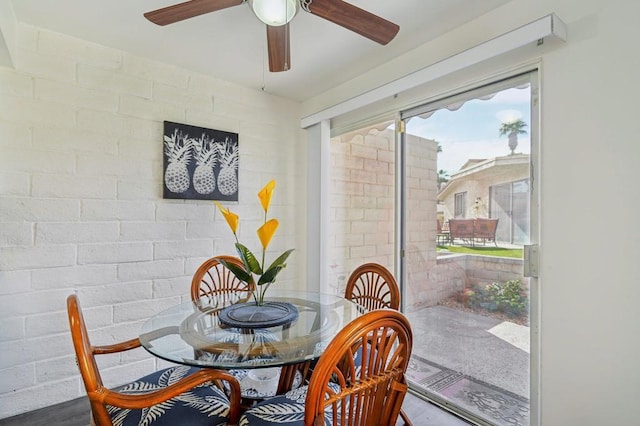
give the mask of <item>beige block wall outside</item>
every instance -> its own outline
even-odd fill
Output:
[[[394,272],[394,241],[395,147],[393,130],[370,127],[331,139],[331,228],[329,244],[330,262],[330,288],[338,294],[343,293],[349,275],[359,264],[377,261]],[[460,255],[437,256],[435,247],[437,174],[436,169],[436,142],[407,134],[406,178],[407,226],[406,264],[407,268],[406,288],[403,295],[406,311],[432,306],[469,286],[513,279],[521,279],[522,260]],[[472,181],[471,185],[486,186],[487,182]],[[510,174],[501,178],[510,179],[517,176]]]
[[[394,272],[395,235],[394,230],[395,200],[395,135],[392,129],[379,130],[374,126],[331,139],[331,226],[329,246],[330,276],[331,288],[338,293],[343,293],[349,275],[358,265],[368,262],[378,262]],[[408,307],[418,304],[429,297],[428,271],[435,266],[436,200],[437,181],[436,176],[436,142],[412,135],[407,135],[407,158],[406,177],[408,274],[405,301]]]

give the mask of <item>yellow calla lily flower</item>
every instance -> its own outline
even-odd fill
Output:
[[[279,225],[278,219],[271,219],[263,224],[257,231],[258,236],[265,251],[270,242],[274,234]]]
[[[258,193],[258,196],[264,209],[265,213],[267,212],[270,204],[273,192],[275,188],[276,184],[275,180],[271,180],[271,181],[267,183],[263,189]]]
[[[227,208],[223,207],[219,202],[214,202],[224,217],[235,236],[237,232],[239,222],[239,216],[231,211]]]
[[[257,306],[263,306],[265,302],[265,294],[268,288],[274,283],[279,272],[286,267],[286,262],[293,249],[286,250],[267,267],[265,261],[267,248],[271,241],[279,225],[278,219],[266,220],[271,200],[276,184],[276,180],[271,180],[257,194],[264,211],[264,224],[256,231],[262,246],[262,256],[257,256],[245,245],[239,242],[237,233],[239,224],[239,216],[215,201],[214,202],[233,232],[236,242],[235,246],[244,267],[229,268],[234,275],[241,281],[254,285],[253,297]]]

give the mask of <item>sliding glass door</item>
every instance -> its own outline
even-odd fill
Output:
[[[537,319],[531,306],[536,281],[523,274],[523,246],[537,242],[535,172],[538,127],[536,72],[514,78],[400,112],[401,121],[384,120],[332,137],[330,143],[329,201],[330,229],[326,242],[329,265],[326,291],[343,295],[348,277],[357,266],[367,262],[380,263],[393,272],[401,288],[402,308],[412,324],[414,339],[412,358],[407,377],[413,391],[480,424],[491,425],[528,425],[530,416],[531,326]]]
[[[403,306],[414,330],[414,346],[408,378],[413,390],[483,425],[528,425],[530,401],[530,314],[531,287],[535,282],[523,274],[523,245],[533,243],[531,163],[535,164],[536,131],[537,126],[535,74],[528,74],[401,112],[401,222],[400,245]]]

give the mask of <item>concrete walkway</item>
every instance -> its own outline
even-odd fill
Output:
[[[529,396],[529,343],[528,328],[511,323],[463,311],[441,306],[433,306],[406,314],[412,325],[414,336],[413,354],[451,370],[459,372],[474,379],[505,390],[528,400]]]

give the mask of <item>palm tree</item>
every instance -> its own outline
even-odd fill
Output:
[[[499,132],[500,136],[508,135],[508,145],[511,150],[511,155],[513,155],[516,148],[518,144],[518,140],[517,135],[521,134],[525,134],[528,132],[524,129],[528,125],[521,119],[511,121],[507,122],[503,122],[500,127]]]
[[[442,169],[441,168],[438,172],[438,189],[441,189],[443,185],[449,181],[449,176],[446,170]]]

